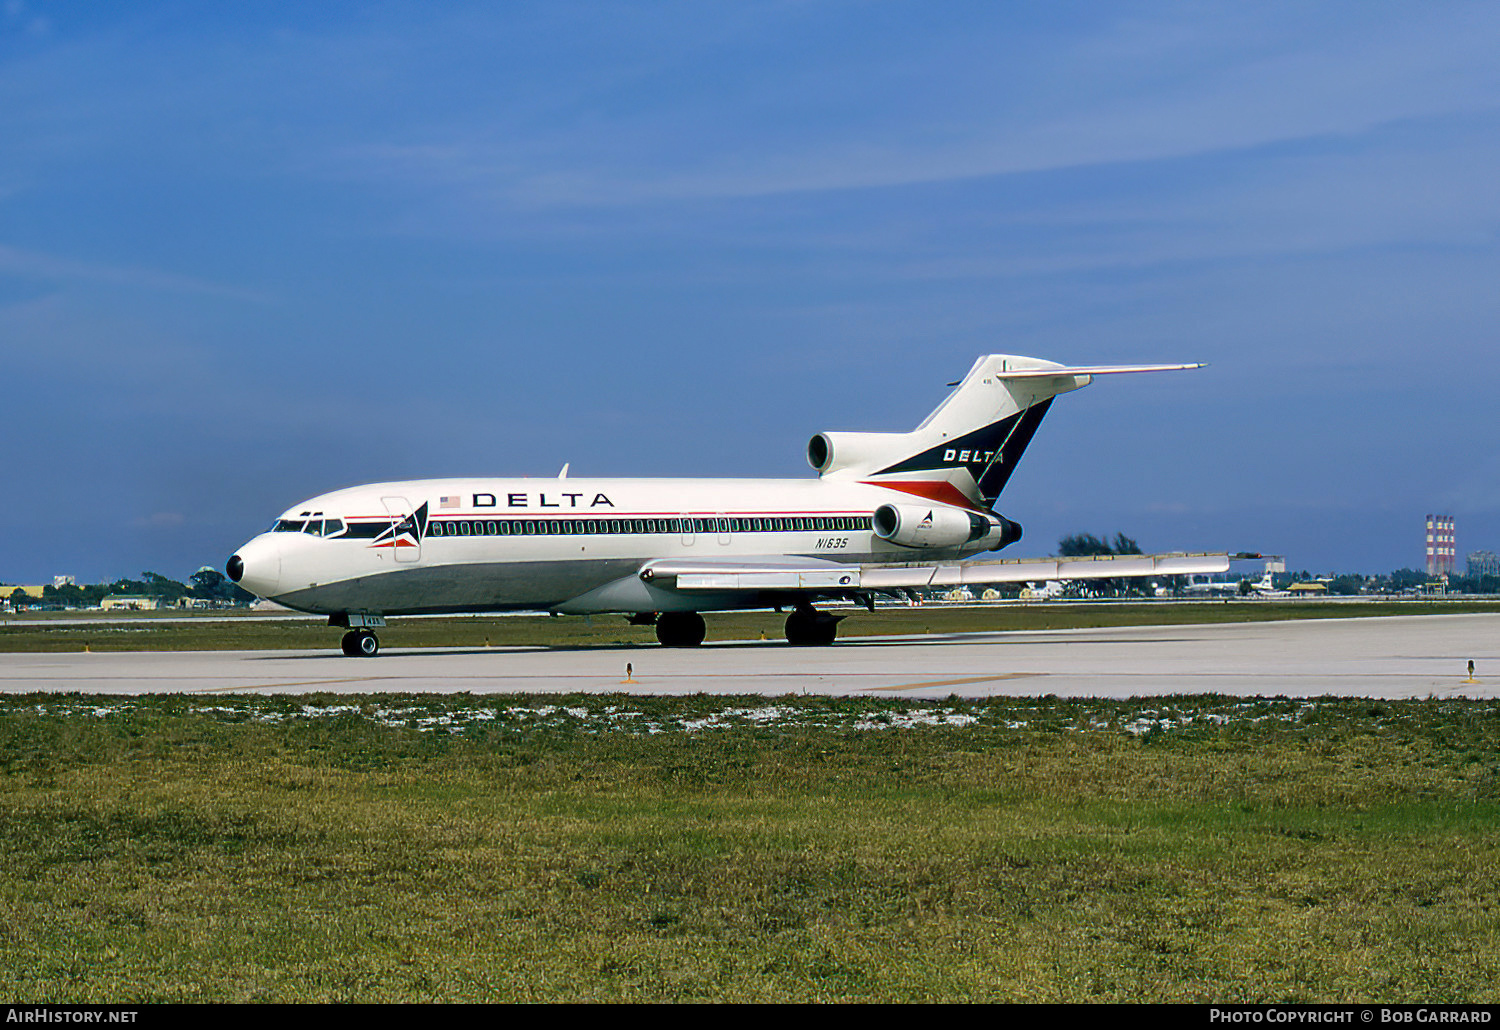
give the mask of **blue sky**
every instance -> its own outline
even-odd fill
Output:
[[[1149,549],[1263,549],[1311,571],[1380,571],[1421,564],[1423,515],[1453,512],[1461,550],[1500,549],[1500,347],[1500,6],[1478,3],[634,3],[122,5],[0,0],[0,581],[99,580],[151,569],[178,578],[214,564],[298,499],[357,482],[444,475],[623,476],[805,476],[805,439],[819,429],[911,429],[979,353],[1028,353],[1070,363],[1207,361],[1200,372],[1104,380],[1055,404],[999,506],[1027,528],[1017,553],[1046,554],[1065,532],[1128,533]]]

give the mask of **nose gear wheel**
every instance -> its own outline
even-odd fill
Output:
[[[341,642],[342,653],[347,656],[354,657],[373,657],[378,655],[380,645],[375,633],[367,629],[349,631],[343,635]]]

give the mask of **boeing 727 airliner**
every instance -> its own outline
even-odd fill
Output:
[[[819,478],[800,480],[567,479],[464,479],[393,482],[334,491],[293,506],[228,560],[227,572],[242,588],[295,610],[329,615],[329,624],[345,628],[344,654],[374,656],[380,648],[374,630],[390,615],[541,610],[572,614],[621,613],[654,625],[662,645],[697,646],[706,636],[702,611],[790,607],[785,636],[793,644],[831,644],[840,617],[814,609],[814,601],[844,599],[872,606],[875,598],[933,587],[1000,582],[1221,572],[1229,569],[1227,554],[1171,554],[1102,559],[964,560],[1019,540],[1022,528],[993,510],[995,503],[1055,396],[1087,386],[1094,376],[1196,368],[1200,365],[1066,366],[1035,358],[995,354],[980,358],[945,400],[914,430],[904,433],[819,432],[806,453]]]

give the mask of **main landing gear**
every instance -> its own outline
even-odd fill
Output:
[[[836,637],[837,625],[846,616],[832,615],[818,611],[808,604],[799,604],[788,617],[785,624],[785,633],[788,644],[803,646],[822,646],[832,644]]]
[[[814,646],[829,645],[835,641],[838,623],[846,616],[828,614],[817,610],[809,604],[799,604],[785,622],[785,633],[788,644],[802,646]],[[654,623],[658,640],[664,647],[689,648],[699,646],[705,638],[706,628],[702,615],[695,612],[664,612],[655,616]],[[651,624],[650,615],[634,615],[630,620],[634,625]]]
[[[379,642],[375,633],[368,629],[360,629],[347,632],[343,635],[341,642],[342,653],[346,656],[355,657],[375,657],[379,652]]]
[[[706,635],[706,625],[701,615],[696,612],[663,612],[656,619],[656,634],[662,646],[683,648],[700,646]]]

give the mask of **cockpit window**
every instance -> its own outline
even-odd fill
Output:
[[[308,519],[297,518],[291,519],[278,519],[271,528],[269,532],[301,532],[310,535],[326,537],[336,536],[345,532],[346,526],[341,519],[325,519],[319,516]]]

